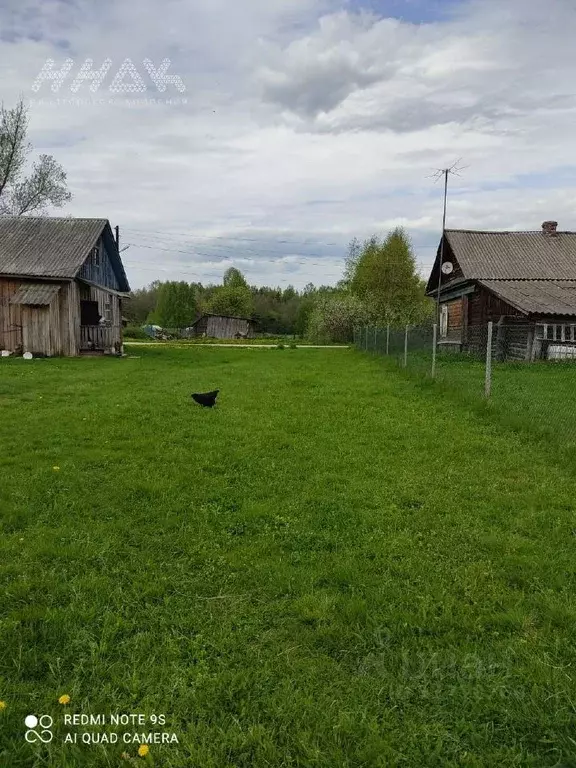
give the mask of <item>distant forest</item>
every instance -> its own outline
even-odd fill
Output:
[[[256,321],[258,333],[270,335],[295,335],[321,341],[350,341],[355,327],[367,324],[417,324],[432,322],[434,302],[424,296],[425,283],[417,273],[415,259],[410,239],[402,229],[395,229],[382,240],[375,236],[361,243],[355,239],[350,243],[343,276],[336,286],[315,286],[310,283],[301,292],[290,286],[284,289],[264,286],[250,286],[242,273],[234,267],[227,269],[220,285],[180,282],[154,282],[145,288],[134,291],[124,306],[124,315],[132,325],[155,324],[168,329],[189,327],[200,315],[207,312],[228,315],[250,317]]]

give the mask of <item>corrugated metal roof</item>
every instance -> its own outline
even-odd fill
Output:
[[[94,246],[108,223],[106,219],[94,219],[0,216],[0,274],[73,279],[82,265],[90,250]]]
[[[479,283],[484,286],[518,309],[530,314],[569,315],[576,315],[576,281],[520,280],[483,280]]]
[[[469,279],[488,280],[576,280],[576,232],[558,232],[556,236],[543,235],[542,231],[530,232],[494,232],[459,230],[446,230],[447,239],[462,270],[464,276]]]
[[[48,283],[42,283],[38,284],[30,284],[22,286],[10,300],[10,304],[35,305],[49,305],[60,289],[60,286]]]
[[[248,317],[240,316],[234,316],[226,315],[215,313],[204,313],[193,323],[191,327],[205,318],[210,317],[219,317],[228,319],[243,320],[249,322],[256,322],[252,318]]]

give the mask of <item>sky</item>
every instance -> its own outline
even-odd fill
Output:
[[[3,0],[0,9],[0,97],[9,108],[22,96],[30,110],[29,138],[36,154],[51,153],[66,170],[73,201],[56,215],[107,218],[120,227],[122,255],[132,289],[157,279],[217,283],[230,265],[242,270],[251,284],[301,288],[308,283],[335,284],[341,277],[348,244],[402,225],[411,236],[420,272],[428,276],[441,232],[443,186],[434,177],[435,170],[458,164],[459,174],[450,176],[447,227],[479,229],[539,229],[544,220],[557,219],[560,230],[576,230],[576,60],[572,52],[576,31],[574,0],[278,0],[100,0]],[[36,79],[49,58],[57,72],[70,60],[68,76],[61,81]],[[93,72],[110,62],[101,82],[75,79],[88,58]],[[163,86],[158,74],[166,58],[168,80]]]

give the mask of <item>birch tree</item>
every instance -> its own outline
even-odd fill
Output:
[[[41,214],[50,206],[60,208],[72,199],[67,187],[66,173],[51,155],[41,154],[32,165],[28,175],[25,175],[28,157],[32,151],[32,145],[27,141],[28,119],[28,110],[21,99],[13,109],[7,109],[3,103],[0,107],[0,215],[13,215],[20,216],[33,213]]]

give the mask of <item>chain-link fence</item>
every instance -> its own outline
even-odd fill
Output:
[[[358,349],[385,357],[391,364],[411,374],[435,380],[452,395],[473,403],[485,403],[486,409],[507,425],[550,440],[564,449],[576,450],[576,325],[501,322],[478,324],[456,329],[444,328],[440,334],[437,327],[366,327],[356,330],[354,342]]]

